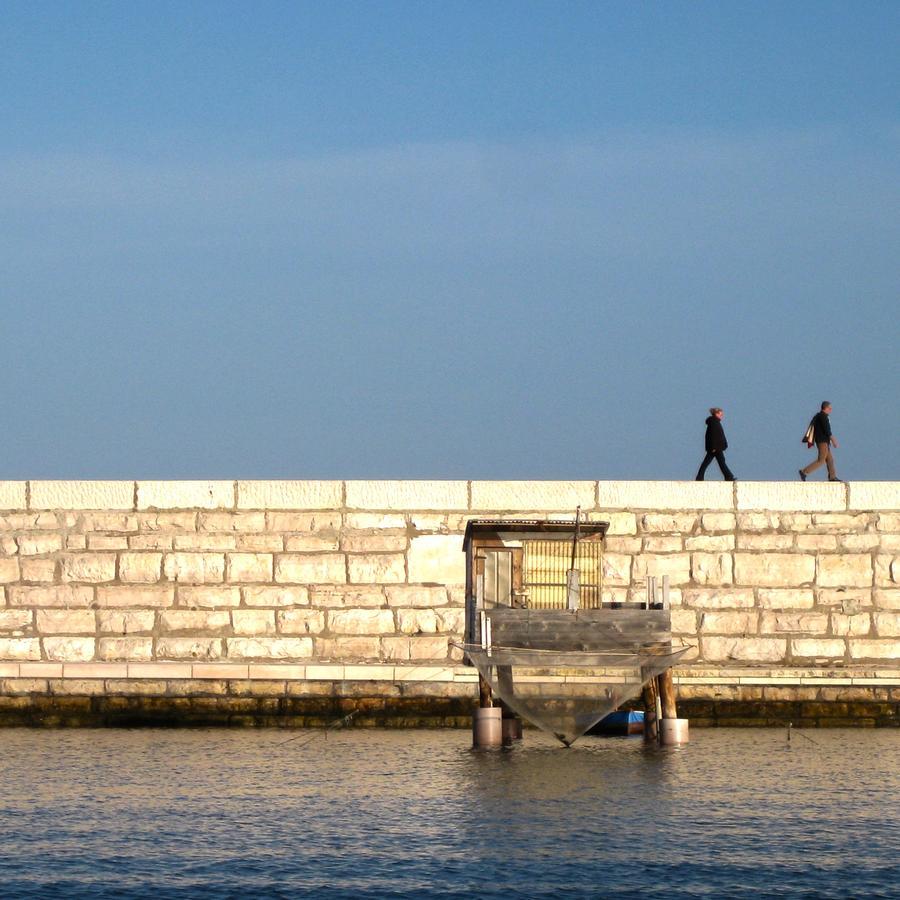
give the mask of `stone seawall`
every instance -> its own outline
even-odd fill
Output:
[[[806,483],[371,481],[67,482],[0,482],[0,721],[9,724],[87,724],[148,721],[310,724],[358,711],[354,722],[463,724],[476,696],[476,678],[452,645],[462,633],[465,572],[461,538],[469,517],[573,517],[575,508],[611,523],[604,560],[604,600],[640,599],[647,575],[670,576],[674,633],[695,646],[675,673],[680,702],[698,724],[778,721],[883,724],[900,722],[900,482]]]

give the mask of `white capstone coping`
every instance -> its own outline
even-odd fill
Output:
[[[340,509],[343,505],[343,482],[332,480],[328,481],[306,480],[246,480],[237,482],[237,505],[239,509],[304,510],[308,509],[325,510]]]
[[[235,504],[235,483],[231,481],[137,481],[137,506],[138,510],[158,509],[162,510],[199,508],[206,509],[232,509]]]
[[[732,510],[734,506],[733,482],[664,481],[600,481],[598,485],[598,507],[611,509],[670,510]]]
[[[0,509],[7,510],[22,510],[26,509],[27,482],[23,481],[0,481]]]
[[[856,481],[848,483],[849,495],[849,510],[900,510],[900,482],[872,482]]]
[[[133,510],[135,502],[135,481],[30,481],[29,486],[30,499],[29,508],[35,510],[67,509],[90,510]]]
[[[468,481],[405,481],[345,481],[346,507],[350,509],[374,510],[447,511],[465,511],[468,507]]]
[[[813,483],[793,482],[742,482],[737,482],[737,509],[741,511],[747,510],[804,512],[811,511],[845,511],[847,507],[847,493],[845,484],[824,482]]]
[[[529,481],[472,481],[471,486],[471,508],[475,510],[498,511],[513,511],[525,509],[539,511],[574,511],[578,505],[584,510],[592,510],[596,501],[596,481]]]

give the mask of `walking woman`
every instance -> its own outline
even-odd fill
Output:
[[[721,421],[725,412],[720,408],[714,407],[709,409],[710,415],[706,420],[705,448],[706,454],[695,479],[703,482],[706,469],[715,458],[725,481],[735,481],[734,476],[726,464],[724,452],[728,445]]]

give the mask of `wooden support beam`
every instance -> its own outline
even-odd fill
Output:
[[[668,669],[657,676],[657,687],[660,698],[662,710],[662,717],[666,719],[677,719],[676,695],[672,673],[672,669]]]

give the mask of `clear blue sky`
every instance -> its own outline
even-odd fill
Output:
[[[7,2],[0,9],[0,294],[2,309],[2,478],[692,478],[702,455],[706,407],[724,406],[730,465],[740,479],[791,479],[811,457],[799,439],[821,399],[832,400],[839,476],[849,479],[900,479],[898,263],[900,238],[900,3],[535,3]]]

